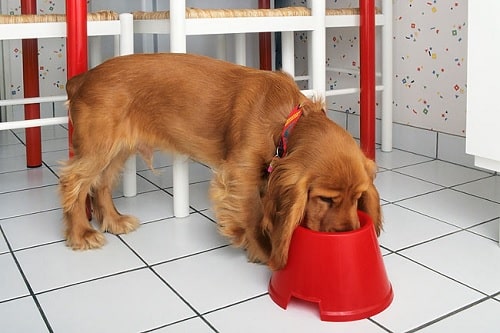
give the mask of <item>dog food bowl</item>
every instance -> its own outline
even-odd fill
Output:
[[[318,232],[299,226],[294,232],[290,245],[288,261],[284,269],[273,272],[269,285],[269,293],[274,302],[285,310],[292,296],[307,301],[318,303],[321,321],[349,321],[363,319],[374,315],[382,311],[389,306],[393,299],[393,290],[387,276],[373,224],[368,214],[358,211],[361,228],[354,231],[334,233]]]

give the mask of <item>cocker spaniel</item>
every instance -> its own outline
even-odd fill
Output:
[[[135,217],[120,214],[114,206],[111,195],[113,184],[128,157],[139,152],[150,166],[154,148],[186,155],[211,167],[214,172],[210,192],[220,232],[231,240],[232,244],[246,249],[250,260],[265,263],[272,269],[281,269],[286,264],[289,246],[293,231],[300,224],[317,231],[338,232],[356,229],[359,225],[357,210],[362,210],[372,217],[378,235],[382,226],[379,195],[373,183],[376,172],[375,163],[364,155],[350,134],[327,117],[322,102],[310,100],[301,93],[293,79],[283,72],[262,71],[196,55],[158,54],[137,54],[113,58],[90,70],[69,80],[67,84],[69,116],[74,126],[72,141],[74,155],[62,166],[60,178],[60,194],[63,207],[67,245],[80,250],[101,247],[105,242],[102,232],[121,234],[137,229],[139,222]],[[100,231],[93,229],[86,215],[86,199],[89,194],[91,199],[94,215],[100,226]]]

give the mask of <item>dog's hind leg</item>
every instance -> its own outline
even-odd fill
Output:
[[[82,250],[101,247],[105,243],[105,239],[102,233],[92,228],[87,218],[86,209],[86,199],[91,190],[93,184],[99,182],[100,175],[102,170],[109,162],[98,158],[82,158],[76,155],[67,162],[65,166],[61,169],[60,180],[60,193],[63,210],[64,220],[66,228],[65,233],[67,245],[76,250]]]
[[[99,183],[92,188],[92,198],[94,213],[100,225],[101,231],[116,234],[120,234],[127,233],[136,229],[140,222],[135,217],[127,215],[123,215],[119,213],[114,205],[112,198],[112,190],[115,179],[119,173],[125,161],[129,156],[130,154],[126,152],[120,152],[110,163],[103,172]]]

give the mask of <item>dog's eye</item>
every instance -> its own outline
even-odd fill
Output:
[[[324,202],[330,205],[334,204],[333,203],[333,199],[329,197],[321,196],[319,196],[319,199]]]

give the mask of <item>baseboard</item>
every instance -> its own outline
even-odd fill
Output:
[[[469,167],[474,167],[474,157],[465,153],[465,137],[415,127],[397,123],[393,123],[393,148],[398,149],[433,158]],[[352,134],[354,138],[359,139],[359,115],[338,111],[328,110],[329,117]],[[379,118],[376,121],[376,143],[381,145],[381,122]]]

